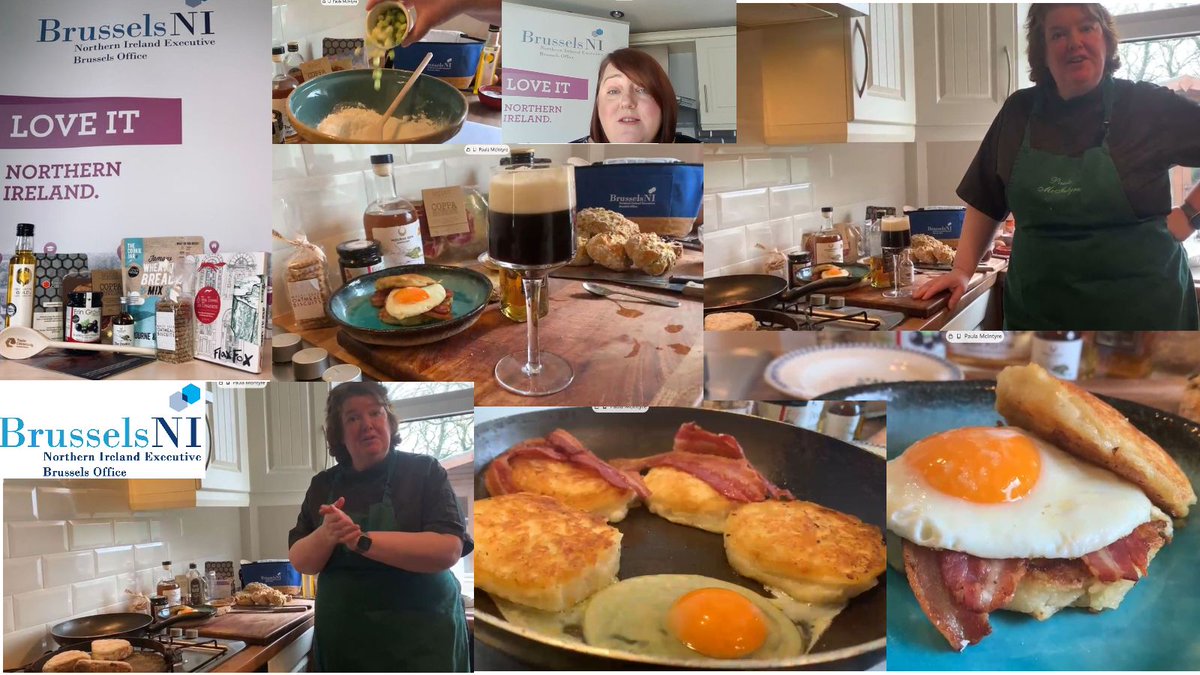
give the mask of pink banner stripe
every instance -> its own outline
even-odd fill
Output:
[[[182,99],[122,97],[67,98],[0,96],[0,149],[21,149],[148,145],[178,145],[182,143]]]
[[[503,97],[520,97],[577,100],[588,100],[592,92],[587,78],[578,78],[538,72],[506,68],[504,72]]]

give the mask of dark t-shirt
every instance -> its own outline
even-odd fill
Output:
[[[1133,211],[1141,219],[1168,215],[1172,208],[1168,170],[1174,165],[1200,167],[1200,104],[1158,85],[1115,78],[1113,107],[1108,138],[1111,156]],[[996,117],[956,192],[961,199],[996,220],[1003,220],[1009,212],[1006,188],[1039,90],[1046,92],[1043,108],[1030,127],[1030,147],[1060,155],[1077,156],[1101,143],[1103,120],[1102,88],[1065,102],[1052,86],[1040,86],[1019,90],[1009,97]]]
[[[434,458],[424,455],[392,451],[391,492],[399,530],[406,532],[432,532],[454,535],[463,541],[462,555],[466,557],[473,549],[473,541],[466,529],[447,472]],[[305,496],[295,527],[289,532],[289,547],[318,528],[323,520],[318,508],[344,496],[346,500],[342,510],[352,514],[365,513],[371,505],[382,500],[388,464],[388,460],[359,473],[348,464],[341,464],[315,475]]]

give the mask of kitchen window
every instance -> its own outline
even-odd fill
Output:
[[[473,414],[459,414],[439,418],[410,421],[401,421],[399,426],[401,439],[399,446],[400,451],[431,455],[441,461],[473,451]]]
[[[1171,89],[1181,96],[1200,103],[1200,0],[1191,2],[1162,3],[1120,2],[1103,3],[1116,17],[1117,31],[1121,39],[1119,49],[1122,65],[1117,75],[1127,79],[1152,82]],[[1200,181],[1200,168],[1176,167],[1171,171],[1172,204],[1179,205],[1189,191]],[[1194,256],[1200,253],[1200,242],[1193,236],[1189,241]]]

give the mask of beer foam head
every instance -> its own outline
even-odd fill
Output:
[[[881,231],[902,231],[910,229],[909,221],[907,216],[885,216],[882,218]]]
[[[500,171],[492,176],[488,196],[490,210],[512,214],[541,214],[573,210],[575,204],[574,173],[570,165],[541,168],[518,168]]]

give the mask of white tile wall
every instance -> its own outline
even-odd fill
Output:
[[[14,668],[27,664],[54,644],[48,637],[48,628],[69,618],[103,612],[126,611],[126,589],[153,591],[161,561],[174,557],[174,572],[186,571],[188,562],[242,559],[241,525],[237,510],[212,508],[150,513],[130,513],[126,484],[122,481],[75,481],[59,482],[24,480],[4,482],[5,553],[3,577],[4,668]]]
[[[755,244],[784,251],[800,245],[803,234],[817,230],[821,226],[820,207],[833,206],[835,222],[862,222],[866,205],[903,206],[906,192],[905,145],[865,143],[857,144],[786,147],[705,146],[705,276],[762,272],[762,259],[766,253]]]

